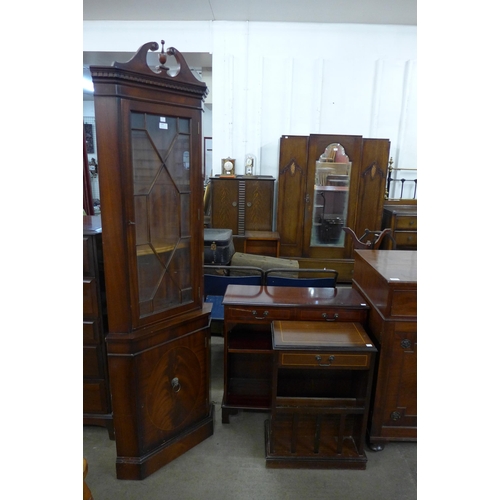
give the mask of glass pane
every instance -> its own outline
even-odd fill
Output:
[[[179,132],[179,133],[186,134],[190,134],[190,119],[180,118],[178,120],[179,126],[178,124]]]
[[[168,171],[179,188],[180,191],[189,190],[190,170],[189,152],[190,150],[190,136],[184,135],[179,135],[176,139],[175,143],[166,162]]]
[[[349,194],[351,164],[341,145],[337,143],[329,145],[316,163],[314,193],[313,216],[310,246],[340,247],[344,246],[345,234],[342,228],[346,225]]]
[[[186,134],[180,134],[178,128],[180,120],[174,117],[137,113],[132,113],[131,122],[133,126],[132,139],[133,172],[135,203],[135,225],[138,291],[140,315],[143,317],[176,307],[193,300],[191,265],[190,187],[189,160],[190,136]],[[189,131],[189,123],[183,123],[183,129]]]

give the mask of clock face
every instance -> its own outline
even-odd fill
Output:
[[[246,161],[246,165],[249,167],[251,167],[253,163],[253,160],[250,158],[249,157]]]
[[[230,161],[226,161],[224,164],[224,169],[229,171],[230,170],[231,170],[233,165],[232,164]]]

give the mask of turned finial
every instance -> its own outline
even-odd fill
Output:
[[[167,54],[164,49],[165,41],[163,40],[161,40],[161,47],[162,45],[161,51],[158,55],[158,57],[160,64],[160,68],[163,69],[167,70],[170,68],[167,68],[163,65],[166,63],[167,59]]]

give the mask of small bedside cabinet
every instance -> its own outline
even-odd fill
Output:
[[[273,468],[322,468],[365,469],[367,460],[364,450],[364,445],[374,365],[377,351],[360,323],[330,323],[299,321],[273,321],[272,328],[274,358],[271,417],[266,422],[266,466]]]
[[[396,243],[398,250],[417,250],[417,205],[386,205],[383,212],[382,229],[391,228],[393,233],[393,237]],[[385,238],[380,248],[387,250],[394,250],[394,241],[389,238]]]

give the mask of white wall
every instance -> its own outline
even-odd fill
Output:
[[[237,172],[242,174],[242,162],[246,153],[256,154],[261,174],[277,175],[280,135],[307,135],[312,133],[349,134],[391,139],[391,154],[397,163],[409,168],[416,168],[416,31],[413,27],[390,26],[279,23],[216,23],[213,29],[213,101],[214,159],[231,156],[237,159]]]
[[[278,176],[279,137],[286,134],[307,135],[313,133],[362,135],[366,137],[391,139],[391,155],[398,167],[417,168],[416,81],[416,27],[407,26],[353,25],[301,23],[198,22],[125,22],[85,21],[83,51],[122,51],[135,52],[144,42],[165,40],[167,46],[173,46],[182,52],[211,52],[213,65],[211,94],[213,105],[213,174],[220,173],[220,159],[230,156],[236,159],[236,173],[243,173],[243,161],[246,153],[257,155],[257,173]]]

